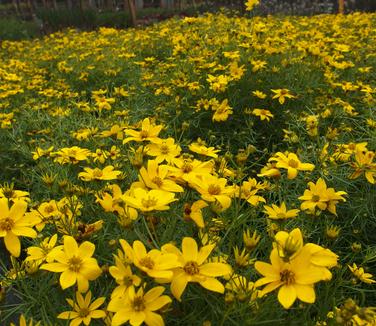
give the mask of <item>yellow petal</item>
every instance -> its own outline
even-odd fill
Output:
[[[314,303],[315,301],[315,292],[313,286],[314,285],[308,285],[294,284],[297,296],[301,301],[308,303]]]
[[[216,279],[214,278],[208,277],[203,281],[199,282],[200,284],[200,285],[209,290],[212,291],[220,293],[224,293],[225,288],[224,288],[223,284]]]
[[[279,290],[278,295],[278,299],[279,301],[285,309],[286,309],[290,308],[295,301],[297,297],[296,291],[293,285],[283,285]]]
[[[200,271],[200,274],[213,277],[222,276],[230,274],[232,270],[230,266],[226,264],[222,263],[208,263],[199,267]]]
[[[182,242],[182,252],[185,260],[188,261],[197,261],[198,255],[198,247],[196,242],[193,238],[187,237],[185,237]]]
[[[185,289],[187,285],[188,281],[188,279],[185,273],[183,272],[174,277],[171,283],[171,291],[175,298],[180,301],[181,296]]]
[[[11,255],[15,257],[19,257],[20,255],[21,248],[21,244],[19,239],[15,234],[10,231],[5,235],[4,240],[5,246],[7,250],[11,253]]]
[[[68,269],[63,272],[60,277],[60,282],[62,289],[65,289],[75,284],[76,283],[77,275],[76,273]]]

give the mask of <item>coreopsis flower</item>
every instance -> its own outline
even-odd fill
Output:
[[[194,221],[196,225],[200,228],[204,228],[205,225],[202,213],[202,209],[208,206],[206,202],[202,200],[198,200],[191,205],[187,204],[184,205],[184,219],[186,220],[190,220]]]
[[[9,184],[8,183],[4,183],[4,184],[0,186],[0,199],[4,198],[9,200],[10,202],[14,202],[20,200],[27,202],[31,201],[30,200],[29,196],[30,196],[29,192],[14,189],[14,185],[13,183]]]
[[[87,167],[84,168],[84,172],[80,172],[78,175],[79,178],[84,181],[103,180],[112,180],[117,179],[117,177],[123,172],[116,170],[115,171],[113,166],[109,165],[102,169],[96,168],[92,169]]]
[[[267,163],[261,170],[259,174],[256,175],[259,177],[268,177],[279,178],[281,177],[281,173],[279,169],[276,166],[276,162],[271,162],[273,163]]]
[[[142,122],[141,129],[142,130],[138,131],[130,129],[125,129],[125,134],[131,137],[128,137],[123,140],[123,144],[127,143],[131,141],[141,142],[148,141],[152,142],[160,140],[158,136],[160,132],[163,128],[163,125],[155,125],[151,123],[149,118],[145,118]]]
[[[188,146],[189,150],[193,152],[201,155],[210,157],[217,158],[218,157],[217,153],[221,150],[217,150],[213,147],[208,147],[202,142],[201,142],[199,138],[199,141],[194,143],[192,143]]]
[[[265,189],[264,188],[261,183],[257,182],[257,180],[253,178],[249,178],[248,180],[243,182],[239,188],[239,190],[235,192],[235,195],[240,195],[240,198],[244,199],[250,204],[253,206],[257,206],[260,202],[264,202],[265,204],[266,200],[263,197],[257,194],[259,190]]]
[[[215,247],[214,243],[207,245],[198,249],[198,245],[194,239],[189,237],[184,237],[182,243],[182,252],[172,244],[167,244],[161,247],[162,252],[170,253],[176,255],[178,258],[179,266],[173,270],[173,276],[171,284],[171,291],[175,298],[180,301],[183,293],[186,287],[189,282],[194,282],[198,283],[203,287],[211,291],[220,293],[224,293],[224,287],[222,283],[218,281],[215,277],[227,275],[231,273],[232,270],[229,264],[216,262],[209,263],[205,262]]]
[[[168,192],[162,190],[156,189],[148,190],[141,188],[134,188],[128,195],[124,195],[123,199],[126,204],[130,206],[140,210],[143,212],[148,212],[156,210],[167,210],[170,208],[168,205],[173,202],[177,200],[174,193]]]
[[[293,218],[297,216],[300,210],[299,209],[295,209],[287,210],[285,202],[281,202],[283,203],[279,206],[278,206],[274,204],[273,203],[271,207],[266,205],[263,206],[264,210],[263,212],[267,214],[269,219],[284,219]]]
[[[106,130],[101,132],[100,137],[105,138],[112,137],[118,140],[122,140],[124,137],[124,127],[117,124],[115,124],[109,129],[111,130]]]
[[[50,154],[54,157],[54,161],[59,163],[60,164],[64,165],[65,164],[77,164],[81,161],[85,161],[88,160],[91,155],[91,154],[90,150],[76,146],[75,146],[67,148],[63,148],[56,152]]]
[[[255,6],[259,4],[260,0],[248,0],[245,2],[246,10],[248,11],[252,11]]]
[[[139,178],[140,182],[144,184],[147,188],[152,189],[156,189],[163,190],[169,192],[182,192],[185,190],[168,177],[169,171],[169,167],[165,165],[158,165],[158,162],[155,160],[149,160],[147,164],[147,170],[143,166],[139,171]]]
[[[354,262],[352,266],[348,265],[348,267],[353,274],[355,276],[361,281],[365,283],[370,284],[376,283],[376,280],[372,279],[373,277],[374,276],[370,273],[365,273],[363,267],[358,267]]]
[[[342,190],[337,192],[332,188],[327,188],[325,181],[320,177],[316,183],[310,182],[308,183],[309,189],[305,190],[303,195],[298,198],[304,202],[300,205],[302,210],[308,210],[312,213],[314,213],[316,208],[320,209],[322,211],[327,210],[336,216],[336,204],[340,201],[346,201],[346,199],[342,196],[348,194]]]
[[[277,250],[279,255],[284,261],[288,261],[295,257],[299,253],[303,247],[303,237],[300,229],[295,227],[291,232],[279,231],[275,236],[275,241],[273,245]]]
[[[234,253],[235,263],[239,268],[243,268],[250,265],[254,262],[250,257],[250,253],[244,248],[240,252],[240,250],[236,245],[233,249]]]
[[[215,92],[220,93],[225,91],[230,80],[231,80],[229,76],[223,75],[214,76],[210,74],[208,74],[208,76],[207,80],[210,86],[210,89],[214,91]]]
[[[188,159],[180,157],[174,161],[174,166],[169,166],[170,174],[173,178],[183,183],[193,179],[199,175],[209,174],[213,171],[214,165],[213,161],[208,161],[204,162],[194,159]]]
[[[190,180],[190,182],[197,191],[201,194],[201,198],[206,201],[216,203],[214,202],[219,202],[223,209],[227,209],[231,204],[231,198],[234,193],[234,188],[230,186],[227,186],[227,180],[224,178],[218,178],[214,176],[207,174],[209,175],[204,175],[197,177],[194,179]]]
[[[271,89],[271,90],[275,95],[271,98],[274,99],[278,99],[278,100],[280,104],[284,104],[287,97],[288,98],[296,98],[296,96],[292,95],[288,89]]]
[[[252,114],[258,117],[263,121],[264,120],[270,121],[270,118],[273,118],[274,116],[269,110],[263,109],[253,109],[252,112]]]
[[[252,94],[256,97],[260,99],[264,99],[268,96],[266,94],[261,91],[257,90],[256,91],[252,91]]]
[[[24,315],[22,314],[21,314],[18,325],[17,325],[12,322],[11,321],[10,326],[41,326],[41,322],[34,322],[32,318],[27,321]]]
[[[10,208],[8,198],[0,198],[0,238],[4,238],[5,247],[13,257],[19,257],[21,252],[21,243],[19,237],[23,236],[33,238],[37,237],[37,232],[32,228],[41,220],[34,215],[25,215],[27,208],[27,203],[22,200],[16,200]]]
[[[297,298],[304,302],[309,303],[315,302],[316,297],[314,289],[314,284],[324,279],[323,273],[321,269],[311,264],[310,259],[311,256],[308,250],[303,250],[292,260],[286,263],[279,255],[277,249],[273,249],[270,255],[271,264],[259,261],[255,262],[255,268],[263,277],[255,282],[256,287],[267,285],[260,291],[260,295],[262,296],[278,288],[278,300],[282,305],[286,309],[290,308]]]
[[[57,234],[54,234],[54,235],[50,237],[46,237],[43,241],[39,243],[39,246],[32,246],[27,248],[27,253],[28,255],[25,261],[36,261],[40,264],[44,262],[51,262],[55,259],[53,257],[56,252],[62,250],[63,246],[60,245],[56,246],[57,240]]]
[[[110,298],[124,296],[131,286],[139,286],[141,283],[141,278],[136,275],[132,273],[131,267],[123,262],[119,257],[115,256],[115,266],[109,266],[109,272],[115,280],[118,285],[113,291]]]
[[[79,292],[86,292],[89,287],[89,280],[92,281],[99,277],[102,271],[98,265],[97,260],[91,257],[95,250],[95,246],[93,243],[86,241],[79,246],[74,238],[70,236],[64,236],[64,244],[62,250],[54,252],[51,256],[54,260],[54,262],[46,263],[41,266],[41,269],[53,272],[60,273],[60,284],[63,290],[77,283]]]
[[[373,151],[363,150],[357,150],[355,154],[355,162],[351,163],[352,168],[355,170],[350,176],[350,179],[355,179],[359,177],[360,175],[364,174],[365,177],[368,182],[372,184],[375,184],[376,168],[376,162],[373,162],[373,157],[374,159],[375,154]]]
[[[76,292],[76,302],[71,299],[66,299],[67,303],[74,309],[71,311],[66,311],[59,314],[56,318],[63,319],[71,319],[69,326],[78,326],[82,324],[90,325],[92,319],[98,319],[106,317],[106,311],[97,309],[105,302],[106,297],[101,297],[91,302],[92,298],[91,291],[88,291],[84,297],[80,292]]]
[[[213,105],[212,107],[212,111],[213,109],[214,113],[212,117],[212,121],[220,122],[222,121],[226,121],[231,114],[233,113],[233,109],[232,108],[228,103],[228,99],[226,99],[217,105]]]
[[[236,297],[237,300],[241,302],[247,301],[252,302],[256,300],[258,296],[258,291],[255,286],[256,285],[252,282],[247,280],[247,278],[241,275],[233,274],[228,282],[227,282],[225,286],[226,292],[229,291],[233,293]]]
[[[164,322],[161,316],[155,312],[168,304],[172,301],[170,297],[166,295],[161,295],[165,290],[165,288],[161,286],[155,287],[144,293],[144,289],[141,287],[136,291],[132,285],[129,290],[123,297],[116,297],[112,298],[107,308],[108,311],[115,313],[112,319],[112,326],[118,326],[128,322],[133,326],[138,326],[144,323],[149,326],[157,325],[164,326]]]
[[[94,98],[96,106],[99,112],[100,112],[103,110],[111,110],[112,107],[111,104],[115,103],[115,98],[107,98],[104,96],[95,96]]]
[[[302,163],[299,159],[295,153],[287,152],[288,153],[277,152],[274,156],[269,159],[270,162],[276,161],[276,167],[278,168],[282,168],[287,170],[287,175],[288,179],[293,179],[297,177],[298,171],[311,171],[316,167],[312,164],[308,163]]]
[[[159,279],[162,279],[167,282],[170,281],[173,275],[172,269],[178,267],[179,263],[176,256],[172,253],[168,253],[155,249],[153,249],[148,252],[142,242],[138,240],[134,241],[132,247],[125,240],[121,239],[120,243],[128,259],[139,269],[144,272],[151,277]]]
[[[145,150],[146,154],[150,156],[155,156],[155,159],[158,164],[163,162],[164,161],[165,161],[169,164],[174,161],[176,157],[180,155],[181,151],[181,147],[177,144],[175,144],[175,140],[173,138],[169,138],[167,139],[163,139],[157,140],[156,139],[154,143],[147,145],[147,146]]]
[[[34,152],[31,152],[33,156],[33,160],[37,160],[41,158],[42,157],[48,157],[53,152],[54,146],[52,146],[47,149],[44,149],[39,147],[38,146]]]

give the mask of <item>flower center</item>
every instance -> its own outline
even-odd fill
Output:
[[[125,285],[127,287],[131,286],[133,283],[132,278],[129,276],[124,276],[122,281],[123,285]]]
[[[164,144],[163,143],[160,147],[160,150],[161,154],[167,154],[169,153],[169,149],[168,145]]]
[[[54,209],[53,205],[47,205],[44,210],[47,214],[49,214],[53,212],[54,212],[55,209]]]
[[[190,164],[186,162],[185,162],[182,167],[183,168],[181,168],[184,173],[188,173],[192,171],[193,170],[193,166]]]
[[[299,164],[296,160],[292,159],[291,158],[288,162],[288,165],[293,168],[297,168],[299,165]]]
[[[144,139],[148,137],[149,136],[148,131],[145,130],[141,130],[140,133],[140,138]]]
[[[87,308],[80,308],[79,313],[78,311],[79,317],[83,318],[88,316],[90,314],[90,310]]]
[[[214,184],[210,184],[208,188],[208,193],[211,195],[219,195],[221,193],[221,189],[220,186]]]
[[[280,276],[282,283],[283,281],[286,285],[290,285],[294,283],[295,281],[295,275],[292,271],[288,270],[284,270],[280,272]]]
[[[282,219],[286,217],[285,213],[278,213],[276,214],[277,218]]]
[[[141,202],[143,206],[143,207],[148,208],[155,206],[157,202],[157,199],[148,197],[147,199],[142,199]]]
[[[155,264],[154,265],[154,261],[149,257],[145,257],[143,258],[139,261],[139,263],[140,265],[145,267],[149,269],[153,269]]]
[[[140,297],[136,296],[133,301],[132,304],[133,309],[138,312],[140,311],[144,311],[145,309],[145,303],[143,297]]]
[[[68,261],[69,269],[74,272],[78,273],[80,269],[82,264],[82,259],[80,257],[72,256]]]
[[[152,179],[152,182],[158,186],[159,187],[161,187],[163,183],[163,181],[160,177],[156,176]]]
[[[96,168],[95,170],[94,168],[93,174],[94,178],[100,178],[104,175],[103,174],[102,170]]]
[[[311,201],[314,202],[318,202],[320,200],[320,196],[318,195],[313,195]]]
[[[183,268],[185,272],[186,273],[190,275],[194,275],[199,274],[199,265],[196,263],[198,262],[190,261],[188,262],[187,262]]]
[[[7,231],[11,231],[15,224],[13,219],[12,219],[8,217],[7,218],[0,220],[0,230]]]

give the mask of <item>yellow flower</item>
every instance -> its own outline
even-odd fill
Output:
[[[295,227],[290,233],[283,231],[279,231],[275,236],[275,242],[273,243],[273,247],[276,247],[279,255],[284,261],[288,261],[294,258],[300,252],[303,247],[303,237],[300,229]]]
[[[246,277],[240,275],[234,274],[233,274],[230,279],[226,284],[225,286],[226,290],[230,291],[235,294],[237,299],[242,302],[247,301],[247,300],[251,302],[255,301],[257,299],[258,295],[258,291],[256,288],[254,283],[247,280]]]
[[[97,309],[105,302],[106,297],[101,297],[91,302],[92,296],[91,291],[88,291],[84,297],[80,292],[76,292],[76,303],[71,299],[66,299],[68,303],[73,309],[73,311],[66,311],[59,314],[56,318],[63,319],[72,319],[69,325],[72,326],[79,326],[82,322],[86,325],[90,325],[92,319],[106,318],[106,311]]]
[[[267,214],[269,219],[284,219],[293,218],[297,216],[300,210],[299,209],[295,209],[287,210],[285,203],[286,202],[282,202],[281,206],[278,206],[272,203],[272,207],[265,205],[263,206],[264,210],[263,212]]]
[[[149,141],[153,142],[159,140],[158,136],[163,127],[163,125],[152,125],[149,118],[145,118],[142,122],[141,131],[137,131],[130,129],[126,129],[124,133],[128,136],[132,136],[123,140],[123,144],[124,144],[130,141],[134,141],[138,142]]]
[[[172,177],[182,182],[188,182],[196,177],[197,175],[210,174],[213,170],[214,163],[211,161],[204,162],[194,159],[177,158],[174,162],[175,167],[169,165],[169,169]]]
[[[359,267],[354,263],[353,262],[353,266],[348,265],[348,267],[353,274],[361,281],[368,284],[376,283],[376,281],[372,279],[373,277],[373,275],[369,273],[365,273],[363,267]]]
[[[17,325],[12,322],[11,321],[10,326],[40,326],[41,324],[41,322],[36,322],[34,325],[33,319],[30,319],[27,323],[26,319],[22,313],[19,320],[19,324]]]
[[[270,158],[269,161],[270,162],[276,161],[276,167],[278,168],[282,168],[287,170],[287,175],[288,179],[293,179],[297,177],[298,171],[311,171],[316,167],[312,164],[308,163],[302,163],[299,159],[295,153],[287,152],[288,153],[277,152],[274,157]]]
[[[88,160],[88,159],[91,154],[91,153],[88,149],[77,147],[79,146],[72,146],[74,147],[67,148],[63,148],[56,152],[50,153],[55,157],[54,161],[59,163],[60,164],[64,165],[65,164],[76,164],[80,162],[80,161],[84,161]]]
[[[248,11],[252,11],[255,6],[259,4],[260,0],[247,0],[245,4],[246,6],[246,10]]]
[[[327,188],[325,181],[321,178],[319,178],[315,185],[312,181],[308,183],[309,189],[305,190],[303,195],[298,198],[304,202],[300,205],[302,210],[308,210],[312,213],[314,213],[316,207],[322,211],[327,210],[332,213],[336,215],[336,205],[340,200],[347,201],[342,196],[347,194],[343,191],[336,192],[333,188]]]
[[[284,104],[286,98],[297,98],[293,95],[292,95],[288,89],[271,89],[272,92],[276,94],[271,98],[274,99],[278,99],[278,100],[280,104]]]
[[[144,323],[149,326],[157,325],[164,326],[164,322],[161,316],[155,312],[171,302],[172,301],[170,297],[166,295],[160,295],[164,292],[165,288],[161,286],[155,287],[145,293],[142,287],[135,291],[135,289],[132,285],[124,297],[120,297],[112,298],[108,306],[108,311],[115,313],[112,319],[112,326],[118,326],[128,322],[133,326],[138,326]]]
[[[375,155],[376,154],[372,151],[362,150],[357,150],[355,154],[355,162],[351,163],[352,168],[355,170],[350,176],[350,179],[355,179],[357,178],[364,173],[364,175],[367,181],[372,184],[375,184],[376,168],[376,161],[374,164],[373,159]]]
[[[155,140],[155,141],[156,142],[148,145],[147,146],[145,151],[147,155],[151,156],[155,156],[155,159],[158,164],[163,162],[164,161],[165,161],[170,164],[172,162],[173,162],[176,157],[180,155],[181,151],[181,147],[179,145],[175,144],[175,140],[173,138],[170,138],[166,139]]]
[[[24,200],[19,200],[15,201],[9,209],[9,202],[7,198],[0,198],[0,238],[3,237],[5,246],[12,256],[16,257],[20,257],[21,247],[21,243],[19,237],[22,236],[34,238],[37,236],[37,232],[31,228],[40,221],[35,215],[30,215],[24,216],[27,208],[27,204]]]
[[[78,175],[79,178],[84,181],[103,180],[113,180],[117,178],[121,173],[121,171],[114,170],[114,167],[110,165],[111,166],[106,166],[103,170],[96,168],[92,169],[87,167],[84,168],[85,172],[80,172]]]
[[[252,114],[258,117],[262,120],[265,120],[270,121],[270,118],[273,118],[274,116],[269,110],[263,109],[253,109]]]
[[[139,172],[139,178],[142,183],[147,187],[151,189],[157,189],[162,190],[168,192],[182,192],[185,190],[180,186],[178,185],[168,177],[169,167],[165,165],[158,166],[158,162],[155,160],[149,160],[147,164],[147,171],[143,166]]]
[[[252,94],[256,97],[261,99],[265,99],[267,95],[261,91],[255,90],[257,91],[252,91]]]
[[[202,209],[208,206],[206,202],[202,200],[198,200],[191,205],[187,204],[185,204],[184,209],[184,219],[194,221],[199,228],[204,228],[205,225],[202,214]]]
[[[120,243],[127,257],[135,266],[148,275],[153,278],[162,279],[167,282],[170,281],[173,275],[172,269],[179,266],[176,255],[168,253],[162,252],[156,249],[153,249],[147,252],[145,246],[141,241],[137,240],[133,242],[133,248],[125,240],[121,239]]]
[[[172,193],[157,189],[153,189],[149,191],[142,188],[134,188],[129,195],[123,196],[123,200],[130,206],[140,210],[143,212],[147,212],[157,210],[167,210],[171,207],[167,206],[172,202],[176,201],[174,193]]]
[[[232,249],[234,250],[235,264],[240,268],[242,268],[250,265],[255,261],[250,258],[250,253],[245,250],[247,249],[243,249],[241,252],[240,249],[236,246]]]
[[[207,174],[209,175],[204,175],[196,177],[195,179],[190,181],[193,183],[193,187],[201,194],[201,198],[209,202],[219,202],[223,209],[227,209],[231,204],[231,198],[234,193],[234,188],[226,185],[228,181],[224,178],[218,178],[214,176]]]
[[[79,246],[74,238],[70,236],[65,236],[63,249],[51,255],[54,258],[55,262],[43,264],[40,268],[53,272],[62,273],[60,276],[60,284],[63,289],[73,286],[76,282],[78,285],[78,291],[85,292],[89,289],[89,280],[92,281],[99,277],[102,271],[98,265],[96,259],[91,257],[93,254],[96,246],[90,242],[86,241]]]
[[[243,232],[243,241],[245,246],[248,251],[251,251],[255,249],[259,242],[261,238],[260,235],[258,235],[257,231],[254,231],[251,237],[251,232],[248,228],[247,230]]]
[[[198,246],[195,240],[189,237],[184,237],[182,243],[182,251],[171,244],[167,244],[161,247],[163,252],[170,253],[176,255],[180,264],[180,267],[174,269],[173,278],[171,284],[171,291],[175,298],[180,301],[183,293],[186,287],[189,282],[196,282],[208,290],[220,293],[224,293],[224,287],[222,283],[218,281],[215,277],[222,276],[230,274],[232,270],[229,264],[221,263],[204,263],[215,247],[215,244],[210,244],[203,247],[198,250]]]
[[[141,283],[141,278],[133,274],[131,269],[129,265],[124,264],[124,263],[119,257],[115,256],[115,262],[116,266],[110,266],[109,271],[111,275],[115,280],[118,285],[113,291],[110,298],[124,296],[131,286],[139,286]]]
[[[232,108],[228,103],[228,99],[226,99],[217,105],[213,105],[212,108],[213,111],[214,109],[214,113],[212,117],[212,121],[216,121],[218,122],[222,121],[226,121],[228,118],[233,112]]]
[[[57,234],[55,234],[51,237],[47,237],[38,245],[40,246],[32,246],[27,248],[28,257],[24,260],[27,261],[37,261],[40,263],[47,261],[45,262],[52,262],[53,260],[53,256],[56,252],[61,250],[64,247],[60,246],[62,245],[56,246],[57,238]]]
[[[314,283],[316,283],[323,279],[323,273],[321,269],[315,266],[310,263],[310,253],[306,250],[303,251],[290,262],[285,262],[279,257],[277,249],[273,249],[270,256],[271,264],[259,261],[255,262],[255,268],[263,277],[254,284],[258,287],[267,284],[262,290],[260,294],[263,295],[279,288],[278,295],[278,299],[282,306],[286,309],[290,308],[297,298],[306,303],[314,303],[316,298],[314,288]]]
[[[195,153],[202,155],[211,157],[216,158],[219,156],[216,153],[220,152],[213,147],[208,147],[203,144],[197,142],[189,145],[189,150]]]

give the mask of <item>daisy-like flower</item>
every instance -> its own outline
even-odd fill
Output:
[[[213,147],[208,147],[201,143],[197,142],[189,145],[189,150],[193,152],[198,154],[215,158],[219,157],[218,156],[217,153],[221,150],[215,150],[215,148]]]
[[[348,265],[348,267],[353,274],[355,276],[361,281],[367,284],[371,284],[376,283],[376,282],[373,278],[373,275],[370,273],[365,273],[363,267],[359,267],[354,263],[353,262],[353,266]]]
[[[19,257],[21,250],[21,243],[19,237],[22,236],[33,238],[37,237],[37,232],[31,228],[41,220],[34,215],[29,214],[25,216],[25,214],[27,207],[27,203],[22,200],[16,200],[10,208],[8,198],[0,198],[0,238],[4,238],[4,243],[6,248],[12,256]]]
[[[187,204],[185,204],[184,209],[184,219],[194,221],[199,228],[204,228],[205,225],[204,220],[202,214],[202,209],[208,206],[206,202],[202,200],[198,200],[191,205]]]
[[[270,162],[276,161],[276,167],[278,168],[282,168],[287,170],[287,175],[288,179],[293,179],[297,177],[298,171],[311,171],[316,167],[312,164],[308,163],[302,163],[299,159],[295,153],[287,152],[288,153],[277,152],[274,157],[270,158],[269,161]]]
[[[140,131],[133,130],[131,129],[127,129],[125,130],[125,134],[131,137],[128,137],[123,140],[123,144],[124,144],[130,141],[142,142],[147,141],[152,141],[150,142],[158,141],[159,139],[158,135],[163,128],[163,125],[154,125],[151,123],[149,118],[145,118],[142,122],[141,129]]]
[[[111,275],[116,281],[118,285],[113,291],[110,298],[124,296],[131,286],[139,286],[141,283],[141,278],[133,274],[130,266],[125,264],[119,257],[115,256],[115,262],[116,266],[110,266],[109,271]]]
[[[165,290],[165,288],[161,286],[155,287],[145,293],[143,288],[141,287],[136,291],[132,285],[125,296],[112,298],[108,306],[108,311],[115,313],[112,319],[112,326],[118,326],[128,322],[133,326],[138,326],[144,323],[149,326],[159,325],[160,326],[164,326],[164,322],[161,316],[155,312],[171,302],[172,301],[170,297],[162,294]]]
[[[234,188],[227,185],[227,180],[224,178],[218,178],[209,174],[198,177],[197,176],[194,180],[190,180],[196,190],[201,194],[201,198],[209,202],[219,202],[223,209],[228,208],[231,204],[231,198],[234,193]]]
[[[296,98],[296,96],[292,95],[288,89],[271,89],[271,90],[275,95],[271,98],[274,99],[278,99],[278,100],[280,104],[284,104],[287,97],[288,98]]]
[[[103,180],[113,180],[117,178],[122,172],[120,171],[114,170],[114,167],[110,165],[111,166],[106,166],[103,170],[98,168],[90,169],[92,168],[85,167],[84,170],[86,172],[80,172],[78,175],[79,178],[84,181]]]
[[[144,167],[141,168],[139,172],[139,178],[142,183],[147,187],[151,189],[156,189],[163,190],[169,192],[182,192],[185,190],[180,186],[178,185],[168,177],[169,167],[165,165],[158,165],[158,162],[155,160],[149,160],[147,164],[147,169]]]
[[[263,121],[264,120],[270,121],[270,118],[273,118],[274,116],[269,110],[263,109],[253,109],[252,114],[258,117]]]
[[[255,282],[256,287],[266,285],[260,292],[261,296],[279,288],[278,295],[278,300],[282,305],[286,309],[290,308],[297,298],[306,303],[314,303],[316,298],[314,288],[314,284],[324,279],[324,275],[321,269],[311,264],[310,259],[310,253],[306,250],[298,255],[291,262],[285,262],[279,257],[277,249],[273,249],[270,256],[271,264],[259,261],[255,262],[255,269],[264,277]]]
[[[11,321],[10,326],[41,326],[41,322],[36,322],[34,323],[33,319],[29,319],[28,322],[23,314],[22,313],[19,320],[19,324],[17,324],[17,325],[12,322]]]
[[[38,261],[39,263],[40,264],[46,261],[47,262],[52,262],[53,260],[53,255],[58,251],[62,250],[63,246],[59,245],[60,246],[56,246],[57,240],[58,238],[56,233],[52,237],[48,237],[44,239],[43,240],[39,245],[40,246],[32,246],[28,248],[27,249],[28,257],[24,260],[27,261]]]
[[[127,195],[123,195],[123,201],[130,206],[140,210],[146,212],[157,210],[161,211],[162,210],[167,210],[170,208],[168,205],[173,202],[177,200],[175,197],[174,193],[172,193],[157,189],[153,189],[149,191],[142,188],[135,188]]]
[[[166,161],[168,164],[169,163],[173,162],[176,157],[180,155],[181,151],[181,147],[179,145],[175,144],[175,140],[173,138],[169,138],[167,139],[163,139],[157,140],[153,143],[148,145],[147,146],[145,151],[147,155],[151,156],[155,156],[155,159],[158,164],[164,162],[162,161]]]
[[[348,194],[342,190],[337,192],[332,188],[327,188],[325,181],[320,177],[316,183],[310,182],[308,183],[309,189],[305,190],[303,195],[298,198],[304,202],[300,205],[302,210],[308,210],[314,214],[316,207],[322,211],[327,210],[332,213],[336,215],[336,204],[340,201],[346,201],[346,199],[342,196]]]
[[[176,179],[183,183],[193,179],[198,175],[210,174],[213,170],[214,164],[212,161],[208,161],[204,162],[194,159],[186,159],[180,157],[174,161],[174,166],[168,166],[171,173],[171,177]]]
[[[120,243],[127,258],[132,263],[138,268],[145,273],[151,277],[155,278],[162,279],[167,282],[173,277],[172,269],[180,265],[178,264],[177,258],[174,254],[166,253],[156,249],[153,249],[148,252],[142,242],[138,240],[134,241],[132,248],[124,239],[120,239]]]
[[[245,2],[246,8],[247,11],[252,11],[255,6],[259,4],[260,0],[248,0]]]
[[[66,299],[67,303],[74,309],[71,311],[66,311],[59,314],[56,318],[63,319],[71,319],[69,326],[78,326],[82,324],[86,325],[90,325],[92,319],[106,318],[106,311],[97,309],[105,302],[106,297],[101,297],[91,302],[92,296],[91,291],[88,291],[84,297],[80,292],[76,292],[76,302],[71,299]]]
[[[54,160],[56,162],[63,165],[66,164],[76,164],[80,162],[81,161],[86,161],[91,155],[91,154],[90,150],[76,146],[72,146],[74,147],[67,148],[63,148],[56,152],[51,153],[51,155],[55,157]]]
[[[350,179],[355,179],[364,174],[364,175],[366,179],[369,183],[374,184],[376,183],[375,179],[376,173],[376,162],[372,162],[375,155],[376,154],[372,151],[365,150],[365,151],[358,150],[355,154],[355,162],[351,163],[352,168],[355,170],[350,176]]]
[[[177,256],[180,264],[180,267],[174,269],[173,278],[171,284],[171,291],[175,298],[180,301],[183,293],[186,287],[189,282],[194,282],[198,283],[203,287],[211,291],[220,293],[224,293],[224,287],[222,283],[218,281],[215,277],[227,275],[232,272],[231,266],[225,263],[213,262],[209,263],[205,262],[215,247],[215,244],[210,244],[198,249],[198,245],[194,239],[189,237],[185,237],[182,242],[182,251],[171,244],[167,244],[162,247],[162,252],[172,253]]]
[[[256,91],[252,91],[252,94],[256,97],[261,99],[265,99],[267,96],[266,94],[261,91],[257,90]]]
[[[264,210],[263,212],[267,214],[269,219],[282,219],[293,218],[297,216],[300,210],[299,209],[295,209],[287,210],[285,203],[286,202],[282,202],[281,206],[278,206],[274,204],[272,204],[271,208],[270,206],[264,205]]]
[[[89,289],[89,280],[92,281],[99,277],[102,271],[98,265],[97,260],[91,257],[95,250],[95,245],[90,242],[86,241],[79,246],[74,238],[70,236],[64,236],[64,244],[62,250],[53,253],[52,257],[54,258],[55,262],[47,263],[42,265],[41,269],[53,272],[61,273],[60,278],[60,284],[63,289],[73,286],[76,282],[78,285],[78,291],[85,292]]]

